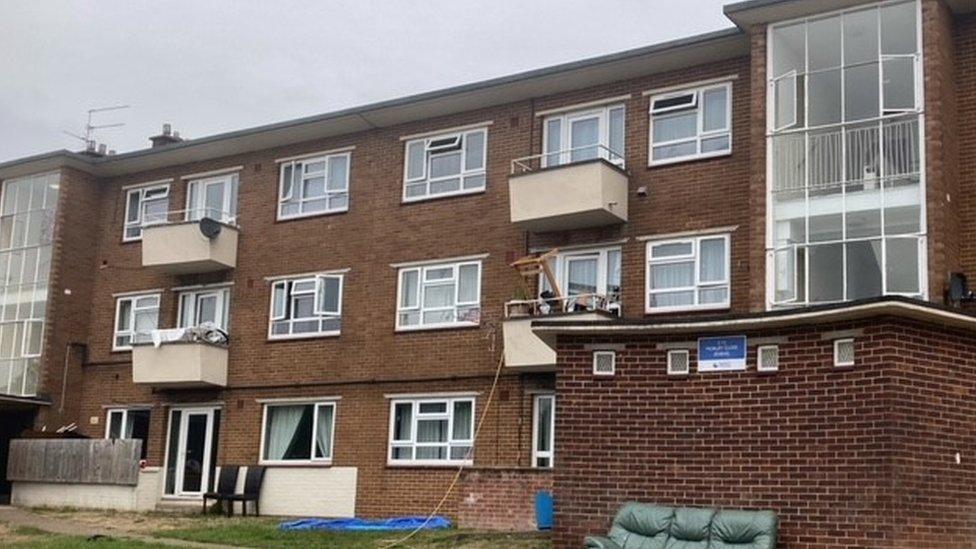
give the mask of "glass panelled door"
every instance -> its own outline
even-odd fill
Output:
[[[598,146],[600,143],[600,116],[591,114],[569,119],[570,128],[570,162],[576,162],[588,160],[597,158],[600,152]]]
[[[189,183],[188,190],[187,219],[193,221],[207,217],[223,222],[232,224],[236,222],[237,197],[237,175],[226,175],[207,179],[194,180]]]
[[[168,447],[165,494],[180,497],[198,497],[210,488],[215,465],[220,410],[215,408],[181,408],[171,410]]]

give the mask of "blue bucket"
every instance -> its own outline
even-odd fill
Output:
[[[554,514],[554,502],[552,493],[548,491],[538,491],[535,496],[535,502],[536,522],[539,530],[551,530],[553,526]]]

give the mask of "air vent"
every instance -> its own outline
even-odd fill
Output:
[[[854,339],[840,339],[834,341],[834,366],[853,366],[855,363],[855,356]]]
[[[767,346],[759,346],[757,349],[757,370],[760,372],[774,372],[778,370],[779,350],[777,345],[769,345]]]
[[[593,374],[601,376],[611,376],[615,374],[615,351],[595,351],[593,354]]]
[[[669,375],[684,375],[689,373],[690,354],[688,350],[669,350],[667,356],[667,370]]]

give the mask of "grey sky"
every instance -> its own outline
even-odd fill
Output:
[[[722,14],[722,0],[415,0],[244,1],[240,0],[134,1],[0,0],[0,161],[62,148],[80,149],[81,143],[63,134],[62,129],[82,133],[87,108],[129,103],[133,108],[96,117],[96,123],[125,122],[124,128],[102,130],[98,138],[121,152],[145,147],[164,121],[191,138],[334,110],[628,49],[730,26]]]

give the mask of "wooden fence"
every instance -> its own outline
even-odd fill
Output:
[[[10,441],[7,475],[8,481],[126,485],[136,485],[138,480],[139,464],[142,441],[137,440],[83,439],[18,439]]]

